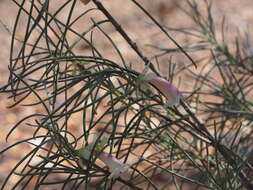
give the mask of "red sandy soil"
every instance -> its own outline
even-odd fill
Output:
[[[130,1],[120,0],[101,0],[105,5],[128,32],[134,41],[136,41],[142,50],[148,57],[152,57],[154,51],[146,45],[153,44],[164,46],[169,42],[163,42],[160,37],[156,37],[158,30],[151,27],[148,23],[149,22]],[[225,15],[229,24],[230,30],[232,36],[236,35],[237,29],[241,30],[241,35],[245,30],[252,31],[253,11],[253,0],[223,0],[213,0],[213,12],[217,25],[221,23],[222,16]],[[5,141],[5,137],[11,127],[21,119],[27,115],[37,112],[39,108],[31,107],[25,107],[17,106],[11,109],[6,109],[12,102],[12,100],[7,99],[8,94],[0,94],[0,124],[1,128],[0,139],[0,150],[6,147],[14,142],[30,135],[30,131],[26,128],[18,128],[7,142]],[[175,6],[172,0],[141,0],[145,7],[162,23],[170,27],[189,26],[190,22],[186,18]],[[6,84],[8,77],[8,67],[9,51],[11,36],[1,24],[0,26],[0,86]],[[10,170],[21,157],[21,153],[28,147],[17,147],[0,155],[0,186]],[[11,0],[0,0],[0,19],[11,29],[13,25],[17,11],[17,8]],[[119,46],[129,62],[140,64],[141,61],[114,29],[107,25],[108,34],[113,38]],[[105,56],[117,60],[117,57],[110,57],[112,54],[111,50],[107,48],[107,42],[103,41],[101,44],[101,50]],[[91,3],[85,7],[80,2],[76,12],[76,16],[88,8],[94,7],[94,3]],[[75,117],[71,125],[73,129],[78,127],[81,123],[79,118]],[[186,40],[181,36],[177,37],[175,33],[171,34],[180,42],[180,40]],[[10,185],[18,179],[14,177],[9,181]],[[78,51],[81,53],[84,51],[85,47],[79,47]],[[184,4],[184,0],[177,0],[180,4]],[[58,189],[56,188],[44,188],[49,190]],[[27,98],[26,102],[33,101]],[[99,18],[95,14],[94,18]]]

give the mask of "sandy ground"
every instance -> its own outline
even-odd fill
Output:
[[[163,46],[170,42],[161,41],[161,38],[155,36],[159,31],[150,26],[148,19],[144,18],[143,16],[130,1],[118,0],[104,0],[103,2],[122,25],[129,33],[133,40],[138,44],[141,49],[148,57],[152,57],[155,51],[146,45],[153,44]],[[222,16],[226,17],[230,30],[232,36],[237,35],[238,28],[242,34],[246,30],[251,31],[253,23],[253,0],[226,0],[222,1],[218,0],[213,0],[213,12],[217,24],[221,23]],[[29,136],[29,130],[27,129],[18,128],[7,143],[4,138],[12,126],[25,116],[38,111],[33,107],[22,108],[21,105],[11,109],[6,108],[13,102],[7,98],[9,94],[0,94],[0,125],[1,129],[0,138],[0,150],[6,147],[17,140],[24,138],[28,134]],[[141,1],[149,11],[152,14],[162,23],[170,27],[189,26],[189,22],[175,6],[172,0],[158,0],[154,1],[150,0],[141,0]],[[0,86],[6,84],[8,77],[9,50],[11,37],[4,27],[0,24]],[[18,147],[0,155],[0,162],[1,166],[0,173],[0,186],[10,170],[21,157],[20,152],[22,147]],[[140,68],[141,61],[114,29],[107,25],[104,27],[114,39],[122,51],[128,62],[134,63],[138,63],[137,67]],[[0,0],[0,19],[11,29],[13,25],[17,11],[17,8],[11,0]],[[117,57],[111,57],[112,53],[112,50],[107,48],[107,42],[103,41],[101,44],[101,50],[106,57],[117,60]],[[75,14],[79,14],[88,8],[95,7],[91,2],[87,7],[79,4]],[[179,41],[184,39],[184,38],[173,33],[172,35]],[[75,128],[79,125],[77,117],[73,124]],[[80,46],[78,50],[81,54],[84,48]],[[10,184],[15,182],[16,178],[11,178]],[[183,0],[178,0],[179,3],[183,3]],[[100,18],[100,16],[94,15],[95,18]],[[202,0],[196,0],[200,2]]]

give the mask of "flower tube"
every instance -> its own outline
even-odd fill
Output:
[[[122,176],[120,175],[123,173],[124,173],[130,169],[129,165],[126,164],[122,162],[116,158],[109,154],[105,152],[101,152],[98,157],[104,164],[108,167],[111,174],[109,177],[109,179],[115,179]]]
[[[180,103],[180,99],[184,98],[183,97],[179,90],[168,81],[167,80],[152,73],[150,73],[141,77],[140,80],[143,82],[147,82],[151,84],[155,87],[167,98],[168,102],[167,104],[170,106],[172,106]]]

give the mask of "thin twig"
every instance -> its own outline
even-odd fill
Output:
[[[145,65],[149,66],[151,70],[159,76],[160,76],[159,72],[157,72],[152,62],[145,56],[143,54],[139,49],[135,41],[134,43],[132,40],[120,25],[107,10],[99,0],[93,0],[93,1],[96,5],[99,10],[105,15],[115,28],[121,35],[131,47],[138,55],[143,61],[144,61]]]

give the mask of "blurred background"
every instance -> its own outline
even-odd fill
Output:
[[[101,0],[104,4],[112,13],[126,31],[128,31],[132,38],[149,57],[153,55],[155,50],[150,48],[150,44],[165,48],[167,42],[163,42],[157,33],[158,31],[154,29],[150,23],[130,1],[122,0]],[[244,35],[245,31],[251,32],[253,23],[253,0],[227,0],[223,1],[217,0],[213,0],[213,7],[212,11],[218,32],[224,15],[229,31],[227,38],[231,38],[231,43],[234,43],[235,39],[234,37],[239,34]],[[40,112],[39,108],[35,107],[23,107],[19,105],[10,109],[6,108],[14,102],[8,99],[8,94],[0,94],[0,125],[1,129],[0,138],[0,149],[4,148],[16,141],[30,135],[29,129],[20,127],[14,132],[7,142],[5,140],[6,135],[13,125],[26,116],[33,113]],[[0,0],[0,19],[2,23],[0,26],[0,86],[5,85],[8,81],[8,70],[11,36],[8,30],[11,32],[14,23],[18,8],[11,0]],[[139,2],[154,16],[158,19],[161,24],[172,28],[181,27],[190,27],[192,23],[187,18],[177,7],[175,2],[184,7],[185,0],[140,0]],[[0,155],[0,185],[13,167],[22,157],[21,153],[30,147],[23,146],[12,149],[5,153]],[[135,67],[140,67],[138,63],[140,61],[135,54],[113,28],[107,25],[107,33],[114,38],[120,47],[128,62],[134,64]],[[100,49],[104,56],[117,61],[118,57],[113,57],[112,50],[108,48],[106,40],[100,40],[99,45]],[[92,2],[85,6],[79,2],[76,11],[76,16],[89,8],[95,7]],[[72,129],[76,131],[81,124],[78,114],[70,123]],[[183,36],[173,32],[172,36],[176,38],[179,43],[188,40]],[[80,54],[85,53],[87,47],[80,45],[77,50]],[[76,27],[82,28],[88,26],[86,23],[91,23],[88,18],[84,23]],[[98,19],[102,16],[93,14],[95,19]],[[14,176],[11,180],[15,181],[17,180]],[[27,99],[25,102],[34,101]],[[67,16],[63,14],[60,16],[64,17]],[[181,56],[174,59],[181,59]],[[54,5],[60,4],[60,1]],[[201,6],[201,1],[199,1]]]

